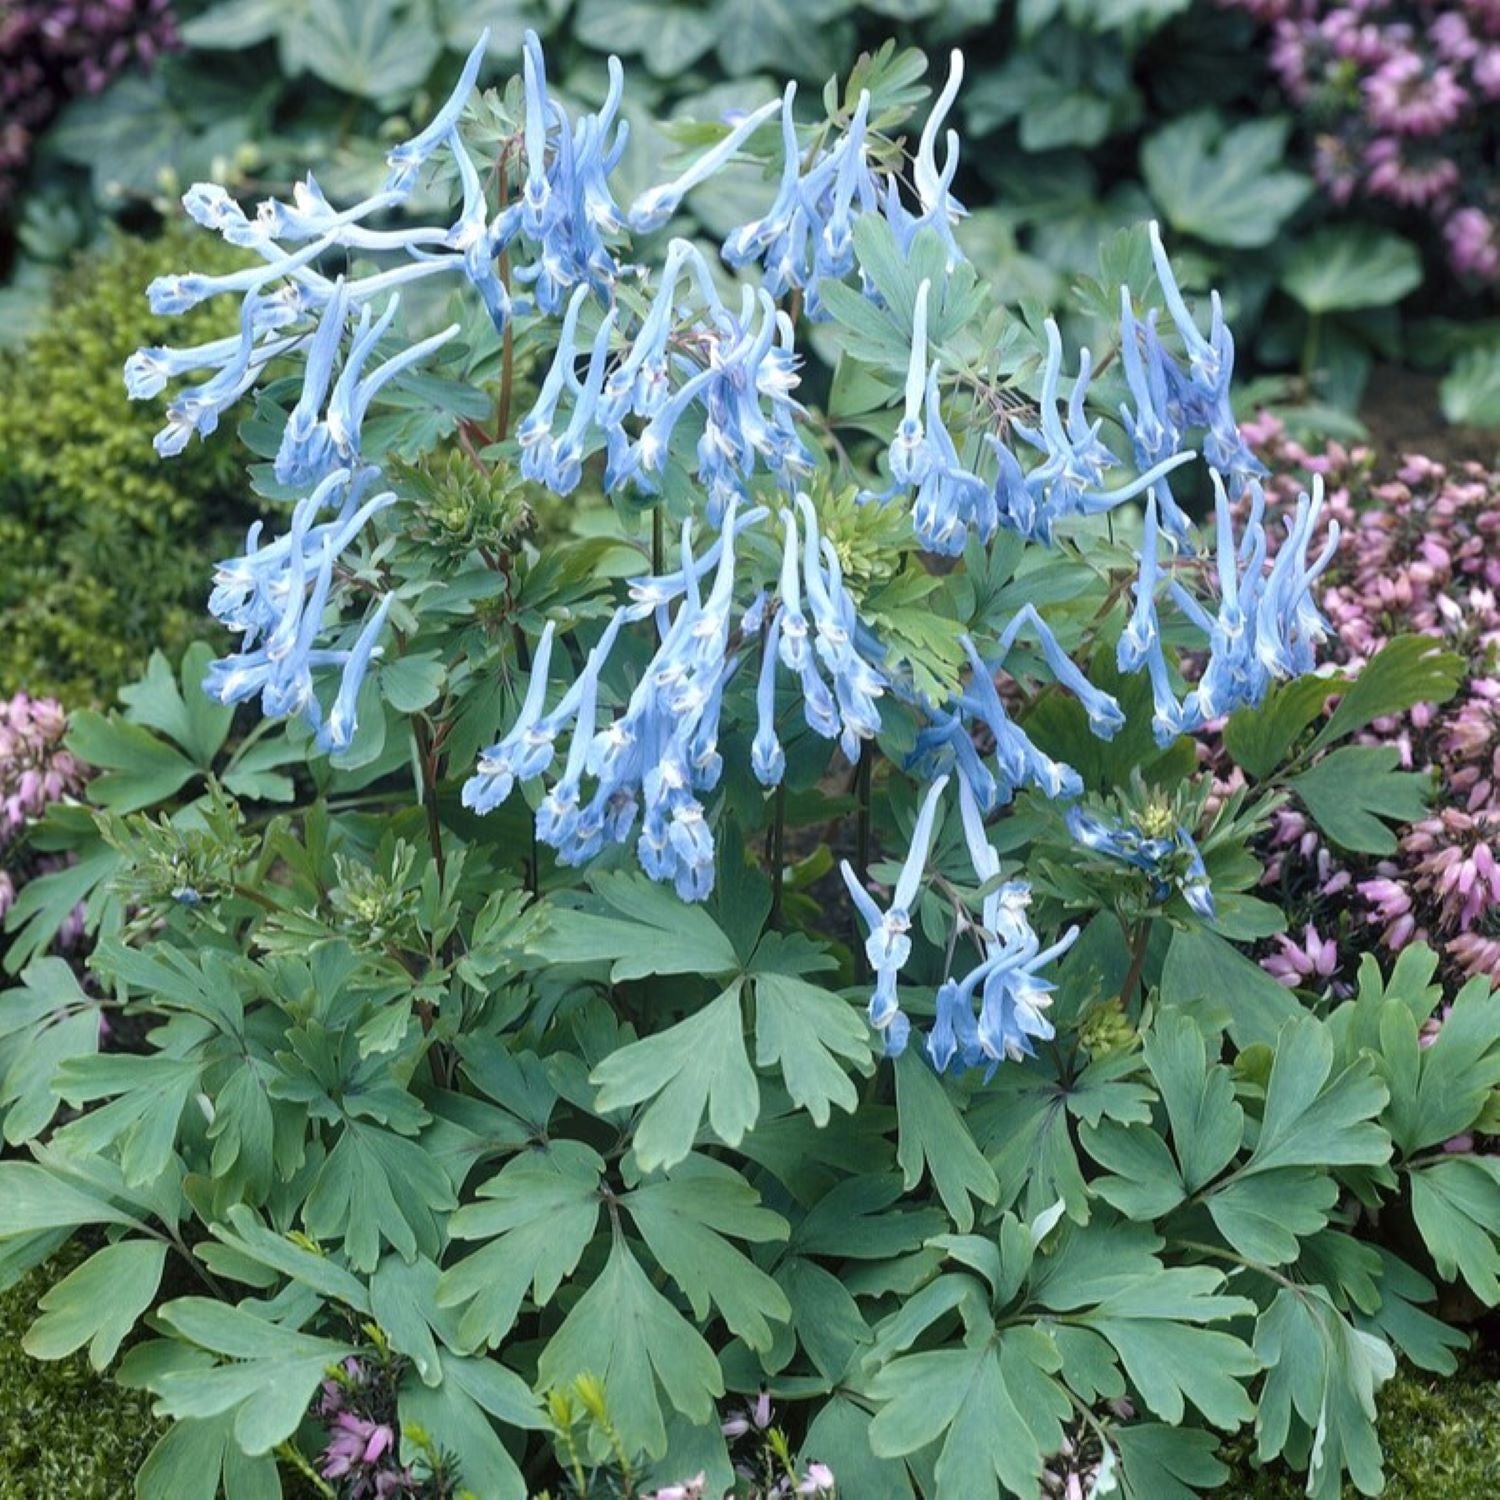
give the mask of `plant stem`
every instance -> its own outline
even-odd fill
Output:
[[[1128,1007],[1133,993],[1140,980],[1146,956],[1152,925],[1149,920],[1143,919],[1137,926],[1131,944],[1131,962],[1120,991],[1120,1001],[1122,1005]]]
[[[768,850],[772,887],[772,901],[769,923],[772,930],[779,930],[781,923],[784,874],[785,786],[784,781],[778,785],[774,799],[773,820],[768,839]]]

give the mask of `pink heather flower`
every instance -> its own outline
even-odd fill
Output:
[[[343,1477],[362,1467],[367,1468],[376,1464],[394,1446],[395,1436],[390,1427],[345,1411],[335,1416],[331,1425],[329,1441],[320,1459],[320,1474],[326,1479]]]
[[[1304,986],[1308,981],[1328,980],[1333,977],[1338,967],[1337,944],[1331,939],[1323,939],[1312,923],[1307,923],[1301,942],[1282,934],[1275,938],[1280,951],[1262,959],[1261,966],[1286,987],[1294,989]]]
[[[1483,976],[1489,979],[1492,988],[1500,988],[1500,936],[1492,937],[1476,932],[1460,933],[1448,941],[1446,948],[1448,958],[1469,978]]]
[[[1474,84],[1487,101],[1500,99],[1500,46],[1492,43],[1483,48],[1474,62],[1471,73]]]
[[[1402,136],[1432,136],[1455,124],[1470,98],[1450,66],[1440,65],[1430,68],[1416,51],[1399,51],[1387,59],[1362,83],[1370,120],[1379,129],[1392,131]]]
[[[1444,228],[1450,259],[1455,269],[1461,273],[1486,281],[1500,280],[1500,222],[1479,208],[1471,206],[1459,209],[1450,216]]]
[[[1365,163],[1368,169],[1365,186],[1367,192],[1407,207],[1424,207],[1437,202],[1453,191],[1460,179],[1459,167],[1450,158],[1442,157],[1420,162],[1409,159],[1403,154],[1402,142],[1390,136],[1383,136],[1373,141],[1365,150]]]
[[[1426,36],[1439,56],[1449,63],[1461,63],[1473,60],[1481,47],[1471,32],[1467,19],[1458,11],[1448,11],[1434,18],[1427,28]]]
[[[27,823],[39,817],[49,804],[80,792],[86,780],[85,768],[62,745],[67,726],[66,712],[54,700],[34,699],[22,692],[0,702],[0,849],[15,838]]]

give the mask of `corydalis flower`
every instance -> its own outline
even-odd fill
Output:
[[[887,910],[882,912],[847,860],[841,863],[841,874],[867,930],[865,953],[876,980],[868,1008],[870,1026],[884,1037],[887,1055],[897,1056],[906,1048],[911,1023],[900,1007],[897,980],[911,953],[911,907],[918,894],[931,843],[938,807],[948,779],[945,775],[934,781],[921,805],[910,844]]]
[[[1215,904],[1211,885],[1200,850],[1188,829],[1181,826],[1166,834],[1149,833],[1123,822],[1108,820],[1076,804],[1068,808],[1064,817],[1069,834],[1080,847],[1101,857],[1140,870],[1150,878],[1152,901],[1163,902],[1174,889],[1195,913],[1206,921],[1215,917]]]
[[[764,785],[777,784],[786,764],[775,720],[776,673],[783,669],[796,677],[808,726],[827,739],[839,738],[852,759],[880,724],[877,702],[885,681],[868,660],[852,598],[843,585],[835,552],[819,532],[811,500],[798,495],[795,509],[782,510],[783,556],[779,591],[774,599],[760,596],[747,612],[735,608],[738,536],[768,516],[762,507],[741,514],[731,499],[720,536],[697,556],[685,525],[678,571],[633,579],[629,602],[615,610],[574,681],[553,708],[546,708],[555,626],[549,621],[537,643],[521,708],[506,735],[482,755],[462,794],[465,805],[485,814],[506,801],[515,785],[550,773],[561,736],[569,736],[566,762],[535,814],[537,837],[571,867],[591,860],[608,842],[623,843],[641,818],[636,857],[650,878],[672,882],[683,899],[704,900],[714,884],[714,841],[703,799],[716,788],[723,769],[717,743],[726,694],[746,647],[759,636],[762,653],[755,694],[758,729],[751,750],[751,768]],[[617,715],[598,724],[605,697],[601,679],[622,629],[653,616],[661,642]],[[742,646],[731,650],[737,624]]]

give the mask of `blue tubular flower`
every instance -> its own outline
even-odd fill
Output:
[[[1330,523],[1324,549],[1311,564],[1307,558],[1310,541],[1323,505],[1322,475],[1314,475],[1312,496],[1302,495],[1264,586],[1255,617],[1255,653],[1260,663],[1272,677],[1283,679],[1310,672],[1315,664],[1315,646],[1327,637],[1328,625],[1312,600],[1311,586],[1329,564],[1338,545],[1341,530],[1336,521]]]
[[[526,478],[543,483],[552,463],[552,426],[576,359],[576,332],[579,315],[588,295],[587,288],[578,287],[570,300],[559,334],[554,357],[531,410],[519,424],[516,433],[521,452],[521,471]]]
[[[1164,353],[1154,331],[1154,314],[1144,327],[1135,317],[1129,288],[1121,287],[1120,347],[1122,363],[1133,405],[1121,403],[1121,420],[1131,440],[1137,467],[1146,471],[1181,452],[1181,432],[1170,417],[1171,407]],[[1190,539],[1190,522],[1173,497],[1165,477],[1149,491],[1159,505],[1164,526],[1175,547],[1186,547]]]
[[[556,211],[546,168],[546,154],[551,104],[547,92],[545,58],[536,32],[528,29],[523,37],[523,85],[525,120],[524,134],[527,168],[522,197],[524,226],[532,239],[541,239],[549,228]]]
[[[1210,881],[1200,852],[1188,829],[1179,826],[1170,836],[1149,835],[1123,823],[1109,822],[1075,804],[1067,809],[1065,820],[1069,833],[1081,847],[1108,859],[1142,871],[1152,881],[1152,900],[1163,903],[1174,889],[1181,893],[1193,911],[1208,921],[1215,916],[1215,906]]]
[[[965,258],[954,237],[952,222],[966,212],[952,197],[950,191],[959,163],[959,138],[956,131],[947,130],[945,160],[941,171],[936,167],[935,144],[938,133],[950,113],[963,80],[964,60],[962,52],[955,48],[951,53],[949,76],[923,127],[913,165],[913,179],[922,211],[907,227],[904,237],[897,231],[906,249],[919,229],[931,226],[939,234],[947,251],[947,268],[949,272]]]
[[[936,363],[929,372],[926,399],[927,434],[931,461],[918,488],[912,511],[914,531],[925,550],[949,556],[961,555],[971,528],[986,542],[998,525],[998,512],[990,487],[963,466],[942,417]]]
[[[848,131],[842,144],[842,159],[836,176],[830,213],[820,235],[816,274],[820,278],[842,279],[855,265],[850,212],[856,190],[869,176],[864,157],[866,128],[870,101],[868,90],[862,90]]]
[[[462,792],[463,805],[482,815],[491,811],[507,799],[515,783],[537,773],[529,769],[538,758],[537,747],[530,743],[541,721],[555,625],[550,619],[545,625],[534,652],[529,682],[521,710],[510,731],[498,742],[480,755],[475,773],[466,782]],[[553,737],[544,733],[546,758],[539,770],[551,762]]]
[[[300,484],[322,477],[331,467],[331,443],[321,418],[336,359],[342,342],[347,303],[342,277],[338,279],[308,349],[301,393],[286,423],[273,468],[277,479],[282,484]]]
[[[1163,364],[1182,425],[1207,428],[1204,454],[1212,468],[1229,478],[1236,491],[1245,479],[1266,473],[1263,465],[1254,457],[1240,435],[1229,398],[1234,362],[1234,347],[1217,292],[1210,293],[1211,333],[1205,340],[1183,298],[1162,242],[1158,224],[1153,221],[1150,226],[1153,261],[1167,308],[1188,355],[1187,372],[1162,355]]]
[[[1000,664],[1004,661],[1020,632],[1028,628],[1036,634],[1046,661],[1056,680],[1073,694],[1085,708],[1091,730],[1099,738],[1111,740],[1126,721],[1115,697],[1094,686],[1061,648],[1054,635],[1033,605],[1027,604],[1019,609],[1000,638]]]
[[[743,119],[719,142],[673,180],[647,190],[632,204],[627,217],[631,228],[638,233],[649,233],[663,226],[675,212],[686,194],[711,177],[734,156],[760,126],[781,108],[781,101],[775,100],[762,106]]]
[[[922,420],[922,403],[928,388],[927,340],[930,281],[925,279],[919,284],[914,305],[912,342],[906,379],[904,414],[889,449],[889,465],[892,478],[898,485],[915,485],[924,479],[932,463],[932,455]]]
[[[450,133],[448,145],[457,166],[463,194],[460,214],[447,235],[447,245],[464,256],[465,275],[480,295],[497,333],[503,333],[512,313],[512,300],[497,271],[496,258],[504,246],[502,241],[507,231],[497,226],[498,233],[492,233],[482,185],[477,170],[456,130]]]
[[[777,193],[765,215],[734,230],[723,243],[721,254],[727,263],[737,268],[762,259],[771,248],[788,234],[793,216],[798,211],[798,185],[800,177],[800,156],[797,142],[793,109],[796,92],[796,82],[788,82],[781,103],[781,119],[783,166]]]
[[[489,41],[489,29],[485,28],[468,56],[457,84],[440,111],[419,134],[394,148],[388,155],[389,172],[386,183],[387,189],[406,193],[413,187],[424,164],[441,145],[459,119],[476,82]]]
[[[960,638],[972,670],[970,686],[951,700],[955,714],[933,713],[931,727],[919,735],[916,751],[907,763],[937,765],[952,758],[969,782],[982,809],[988,811],[1009,801],[1018,787],[1034,786],[1049,798],[1070,798],[1082,795],[1082,781],[1071,767],[1051,760],[1009,719],[994,683],[991,669],[985,664],[968,636]],[[980,764],[966,725],[966,718],[978,719],[994,737],[997,775],[993,776]]]
[[[1155,595],[1159,577],[1157,500],[1153,492],[1146,504],[1142,545],[1138,555],[1139,571],[1133,590],[1135,600],[1131,616],[1118,642],[1116,656],[1118,669],[1125,673],[1136,673],[1145,662],[1153,644],[1159,643],[1160,634]]]
[[[344,665],[339,690],[334,704],[317,735],[317,747],[326,752],[347,750],[352,741],[356,725],[356,701],[372,658],[378,652],[376,644],[395,597],[387,594],[362,630]]]
[[[555,493],[563,497],[572,492],[581,479],[585,442],[594,424],[594,417],[603,382],[615,315],[612,308],[602,321],[592,346],[586,378],[578,397],[568,426],[561,438],[546,447],[546,467],[538,477]]]
[[[776,733],[775,720],[775,679],[781,628],[781,614],[779,610],[773,615],[762,649],[762,657],[756,692],[757,730],[752,744],[751,759],[752,769],[760,784],[769,788],[779,785],[785,772],[785,753]]]
[[[930,847],[938,806],[948,778],[944,775],[932,784],[920,809],[910,847],[899,876],[888,911],[882,913],[847,861],[841,862],[841,874],[868,932],[865,953],[877,979],[867,1012],[871,1027],[885,1035],[887,1055],[897,1055],[904,1048],[908,1027],[895,1025],[901,1014],[897,992],[897,979],[911,952],[911,904],[916,898]]]
[[[1080,930],[1074,927],[1048,949],[1037,952],[1035,936],[992,962],[986,973],[977,1030],[981,1055],[995,1063],[1006,1059],[1017,1061],[1034,1054],[1032,1039],[1050,1040],[1056,1032],[1044,1013],[1055,985],[1038,977],[1037,970],[1063,956],[1077,939]]]

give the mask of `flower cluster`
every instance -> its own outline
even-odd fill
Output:
[[[759,590],[743,609],[735,606],[739,536],[768,519],[764,507],[739,515],[732,499],[718,539],[695,556],[690,523],[684,524],[679,570],[633,580],[630,601],[615,611],[571,686],[550,710],[544,710],[554,631],[550,621],[539,640],[521,710],[505,736],[483,754],[463,793],[464,804],[483,814],[503,803],[516,783],[541,778],[551,770],[559,735],[570,734],[565,765],[535,813],[537,838],[570,867],[587,863],[609,842],[624,843],[641,815],[636,851],[642,869],[654,879],[672,882],[683,900],[703,900],[714,879],[714,840],[701,798],[716,788],[723,769],[717,743],[726,690],[745,651],[760,646],[756,696],[758,726],[750,757],[755,776],[767,787],[780,783],[785,764],[776,711],[776,680],[781,669],[795,677],[807,727],[827,740],[838,739],[851,759],[880,726],[875,701],[884,690],[884,678],[861,651],[853,601],[842,583],[836,553],[819,534],[815,510],[803,494],[782,511],[783,549],[778,591]],[[598,727],[601,678],[623,626],[654,616],[660,644],[616,717]]]
[[[48,805],[81,793],[89,771],[63,744],[68,719],[61,705],[51,699],[36,699],[19,692],[8,700],[0,700],[0,856],[15,848],[26,825],[42,815]],[[55,862],[23,859],[15,870],[0,866],[0,917],[14,904],[20,878],[55,866]],[[69,922],[64,946],[68,946],[81,927],[81,913]]]
[[[793,116],[794,90],[741,118],[678,175],[618,210],[608,181],[624,142],[618,62],[600,112],[573,120],[549,93],[540,45],[528,34],[523,52],[523,119],[500,147],[493,177],[517,184],[494,208],[458,128],[484,54],[483,38],[433,123],[393,150],[381,192],[337,211],[312,179],[249,216],[218,187],[199,183],[183,200],[192,216],[257,258],[245,271],[160,278],[150,289],[154,308],[173,312],[222,292],[241,296],[240,334],[192,350],[143,349],[126,366],[130,393],[148,397],[191,369],[217,372],[173,396],[158,448],[168,455],[212,427],[275,359],[300,358],[304,376],[274,459],[276,481],[298,498],[286,533],[264,544],[253,526],[244,555],[220,565],[210,609],[242,637],[240,649],[211,668],[206,687],[224,703],[257,696],[269,716],[302,715],[325,750],[343,750],[392,600],[384,598],[345,645],[329,645],[324,621],[343,556],[392,496],[377,489],[379,453],[364,454],[364,420],[379,392],[440,349],[458,327],[392,348],[400,285],[448,273],[475,289],[498,331],[526,312],[554,342],[534,403],[510,439],[523,478],[561,497],[577,489],[587,460],[602,450],[604,490],[636,489],[658,506],[669,463],[691,470],[714,541],[683,522],[680,568],[636,579],[550,707],[555,621],[537,639],[517,714],[463,787],[464,805],[486,814],[523,782],[547,781],[535,817],[537,840],[572,867],[632,838],[640,868],[690,901],[707,898],[716,874],[711,796],[721,778],[720,719],[753,706],[752,774],[769,789],[785,775],[787,684],[809,730],[856,760],[879,731],[887,694],[919,718],[909,769],[932,783],[890,909],[883,914],[850,870],[876,981],[869,1014],[894,1053],[909,1035],[895,986],[911,947],[907,932],[945,779],[956,775],[966,835],[982,882],[999,873],[982,821],[1024,787],[1063,801],[1082,795],[1078,773],[1044,753],[1008,713],[995,677],[1023,632],[1104,739],[1125,722],[1118,702],[1089,682],[1032,605],[1015,612],[987,661],[966,637],[970,681],[934,704],[891,667],[881,634],[863,619],[801,479],[814,464],[801,427],[794,317],[855,270],[854,219],[876,212],[905,250],[923,233],[957,266],[954,132],[939,167],[936,143],[963,74],[959,57],[917,143],[913,208],[903,201],[896,144],[877,135],[868,94],[802,145]],[[1324,624],[1309,594],[1331,551],[1310,555],[1321,501],[1304,499],[1279,546],[1266,535],[1260,464],[1241,437],[1228,400],[1235,348],[1215,295],[1206,335],[1194,321],[1153,225],[1150,240],[1167,321],[1122,297],[1123,424],[1140,477],[1106,490],[1116,458],[1086,408],[1094,368],[1087,350],[1065,395],[1061,333],[1049,322],[1035,424],[1011,424],[1026,462],[995,431],[966,446],[994,467],[970,470],[948,426],[951,389],[964,384],[942,345],[949,277],[932,274],[916,290],[904,396],[882,503],[907,495],[918,542],[946,555],[1003,527],[1050,547],[1064,526],[1146,495],[1146,525],[1122,669],[1150,672],[1162,744],[1264,696],[1271,682],[1307,671]],[[1044,952],[1025,919],[1025,887],[985,895],[975,969],[945,982],[929,1049],[939,1066],[993,1064],[1050,1035],[1041,970],[1071,939]],[[732,306],[693,243],[670,239],[657,277],[620,258],[673,217],[685,196],[749,146],[779,110],[783,152],[781,183],[766,214],[728,236],[723,259],[764,273]],[[1204,914],[1213,908],[1201,859],[1185,830],[1150,839],[1077,813],[1069,825],[1086,848],[1145,870]],[[1197,456],[1195,433],[1219,494],[1217,564],[1202,564],[1169,476]],[[384,228],[435,159],[452,165],[463,200],[451,224]],[[1161,640],[1158,593],[1206,637],[1207,662],[1197,683],[1180,697]],[[626,630],[651,619],[657,640],[644,670],[631,675],[615,652]],[[753,694],[733,685],[739,664],[757,652]],[[1247,495],[1251,513],[1236,541],[1230,507]],[[336,668],[337,696],[325,709],[317,678]],[[1187,584],[1212,573],[1208,603]]]
[[[1174,547],[1189,544],[1190,523],[1170,491],[1169,475],[1198,457],[1184,442],[1190,432],[1203,431],[1203,457],[1235,494],[1264,470],[1240,438],[1229,399],[1234,359],[1233,343],[1216,294],[1211,298],[1212,322],[1207,338],[1198,328],[1174,278],[1156,224],[1150,230],[1155,266],[1175,332],[1187,356],[1185,365],[1170,353],[1159,336],[1155,314],[1137,319],[1128,289],[1122,289],[1120,344],[1130,399],[1120,407],[1140,474],[1122,487],[1103,488],[1107,472],[1121,462],[1101,439],[1102,420],[1088,420],[1085,410],[1093,373],[1090,351],[1083,349],[1066,403],[1061,398],[1064,350],[1056,323],[1046,321],[1047,351],[1041,373],[1037,425],[1010,423],[1023,448],[1038,455],[1029,466],[995,433],[984,434],[996,466],[992,477],[964,466],[944,418],[941,397],[942,355],[929,356],[928,328],[942,292],[924,281],[917,291],[903,414],[887,456],[893,486],[881,499],[909,491],[916,534],[926,550],[958,556],[971,532],[987,541],[1000,526],[1050,546],[1056,526],[1070,517],[1098,515],[1144,493],[1152,498]]]
[[[431,1496],[433,1488],[410,1467],[400,1464],[394,1414],[383,1409],[394,1406],[380,1371],[360,1358],[348,1357],[323,1381],[314,1414],[327,1425],[327,1442],[316,1465],[321,1479],[337,1483],[337,1493],[346,1500],[396,1500],[401,1497]]]
[[[71,97],[100,92],[115,76],[134,64],[147,65],[178,42],[171,0],[19,0],[0,9],[0,207],[13,196],[38,134]]]
[[[1494,175],[1500,112],[1500,14],[1489,0],[1342,0],[1227,0],[1273,23],[1271,62],[1284,90],[1306,114],[1314,135],[1314,164],[1320,182],[1338,204],[1358,194],[1423,212],[1441,229],[1453,268],[1483,283],[1500,283],[1500,180]]]
[[[1327,477],[1330,510],[1343,520],[1348,539],[1331,566],[1322,602],[1332,627],[1331,660],[1358,669],[1397,633],[1416,629],[1462,656],[1466,667],[1458,694],[1443,706],[1420,704],[1396,718],[1377,721],[1362,737],[1366,743],[1396,744],[1405,768],[1432,771],[1438,792],[1431,815],[1400,831],[1395,855],[1372,862],[1339,853],[1324,843],[1306,817],[1293,807],[1278,812],[1268,836],[1264,880],[1307,914],[1301,940],[1281,939],[1264,964],[1284,982],[1299,986],[1336,985],[1353,972],[1352,956],[1371,940],[1394,952],[1417,940],[1436,945],[1460,973],[1500,975],[1500,818],[1495,809],[1500,782],[1500,505],[1500,477],[1472,463],[1448,468],[1422,456],[1407,457],[1389,482],[1371,482],[1369,452],[1339,447],[1312,454],[1290,440],[1274,417],[1247,424],[1247,433],[1281,466],[1308,468]],[[1235,779],[1221,755],[1204,746],[1225,790]]]
[[[732,267],[760,266],[765,289],[775,297],[793,289],[803,295],[809,317],[823,315],[819,287],[824,280],[842,281],[854,268],[853,220],[861,212],[880,212],[891,226],[901,249],[907,251],[920,230],[931,229],[944,242],[950,268],[964,258],[953,235],[953,221],[964,212],[950,191],[959,163],[958,133],[947,131],[943,167],[937,166],[936,143],[963,80],[963,57],[957,50],[951,56],[950,75],[920,135],[911,175],[918,202],[915,213],[903,201],[896,173],[877,173],[868,157],[870,95],[862,91],[846,131],[830,146],[820,136],[805,153],[799,142],[794,116],[795,84],[787,85],[780,107],[782,164],[777,193],[765,214],[733,230],[723,243],[722,256]]]

